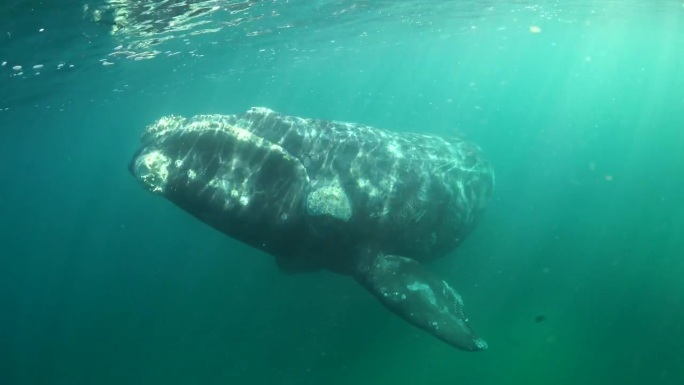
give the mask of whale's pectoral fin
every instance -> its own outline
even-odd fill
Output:
[[[459,349],[470,351],[483,350],[487,348],[487,343],[475,335],[468,324],[468,320],[464,313],[462,297],[450,286],[444,281],[425,269],[417,262],[409,258],[392,255],[380,255],[362,264],[356,273],[355,278],[370,291],[388,308],[409,322],[427,331],[438,338]]]

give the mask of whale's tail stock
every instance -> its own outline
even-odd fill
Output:
[[[451,345],[459,349],[469,351],[478,351],[487,349],[487,343],[473,332],[468,323],[461,297],[448,283],[430,272],[413,259],[394,255],[378,255],[363,262],[354,275],[355,279],[378,298],[383,305],[409,322]]]

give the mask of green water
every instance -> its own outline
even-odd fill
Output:
[[[174,6],[143,1],[45,3],[13,0],[0,6],[0,88],[0,385],[9,384],[631,384],[682,384],[684,377],[684,7],[682,1],[330,1],[203,1],[205,12],[190,21],[168,21]],[[497,185],[490,207],[477,229],[455,253],[430,265],[462,293],[474,328],[491,347],[481,354],[460,352],[398,319],[349,278],[327,273],[282,275],[271,258],[217,233],[165,201],[145,192],[125,169],[145,125],[166,114],[237,113],[261,105],[292,115],[359,122],[396,131],[465,136],[483,148],[496,171]],[[143,4],[149,12],[137,20],[115,21],[113,9]],[[145,20],[157,20],[158,29],[143,28]]]

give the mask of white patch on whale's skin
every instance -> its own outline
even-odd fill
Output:
[[[181,129],[187,120],[186,118],[179,116],[173,115],[169,115],[161,118],[146,127],[142,135],[143,142],[150,141],[158,137],[161,137],[172,131],[176,130]]]
[[[313,216],[328,215],[346,222],[352,217],[352,208],[350,200],[344,190],[336,180],[334,183],[317,189],[311,192],[307,198],[306,205],[308,213]]]
[[[486,341],[479,337],[475,339],[475,343],[478,349],[483,350],[484,350],[488,349],[488,345]]]
[[[383,293],[381,294],[386,298],[392,297],[391,299],[394,301],[403,301],[407,299],[407,298],[406,294],[395,291],[391,292],[386,289],[381,289],[379,290]]]
[[[239,204],[242,206],[247,206],[249,203],[249,197],[245,195],[242,195],[238,200]]]
[[[421,292],[428,300],[432,305],[437,305],[437,301],[434,293],[432,289],[427,284],[415,281],[411,283],[412,284],[407,285],[407,289],[412,292]]]
[[[215,177],[208,182],[208,186],[222,193],[219,194],[225,198],[223,209],[226,210],[230,209],[238,205],[244,207],[248,205],[250,200],[249,195],[245,193],[245,186],[239,186],[229,180],[219,177]]]
[[[403,158],[403,154],[400,147],[395,141],[391,141],[387,146],[387,150],[393,155],[397,158]]]
[[[143,184],[152,192],[156,194],[163,194],[168,180],[169,172],[169,167],[172,163],[171,159],[166,156],[163,152],[156,150],[143,155],[136,159],[135,166],[136,172]]]

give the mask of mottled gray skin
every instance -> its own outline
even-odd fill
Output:
[[[142,139],[143,145],[131,161],[130,170],[145,186],[221,232],[274,256],[281,269],[292,272],[326,269],[353,277],[371,292],[388,308],[408,321],[450,344],[464,350],[484,350],[487,346],[469,327],[461,298],[447,283],[422,267],[420,263],[441,257],[453,250],[473,228],[493,190],[494,175],[478,147],[465,141],[415,134],[400,134],[358,124],[301,118],[283,115],[265,108],[253,108],[241,115],[201,115],[190,118],[164,117],[147,128]]]

